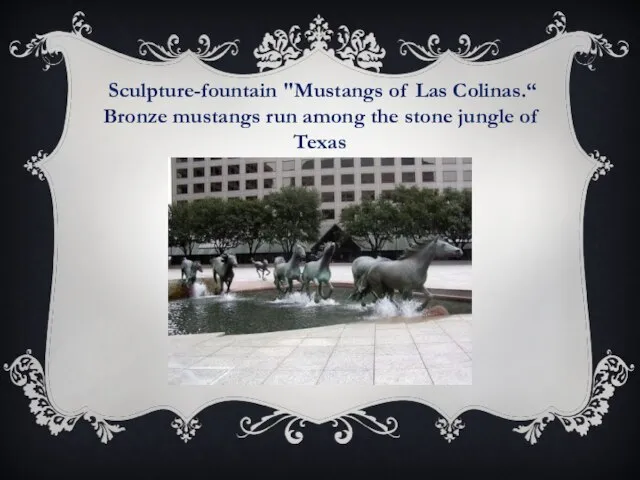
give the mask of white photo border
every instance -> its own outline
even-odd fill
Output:
[[[379,74],[387,51],[378,44],[375,35],[360,29],[352,30],[342,24],[335,32],[319,14],[303,33],[299,25],[265,34],[261,43],[253,52],[259,72],[278,69],[293,64],[317,50],[322,50],[346,64]],[[10,364],[3,364],[13,384],[22,388],[37,424],[48,428],[52,435],[72,431],[80,418],[90,423],[102,443],[106,444],[126,428],[88,410],[72,416],[63,415],[53,407],[47,392],[44,367],[29,349]],[[529,424],[514,426],[513,431],[523,435],[528,444],[535,445],[548,424],[557,418],[567,432],[576,432],[584,437],[593,426],[600,425],[616,389],[624,385],[635,367],[608,350],[594,370],[590,397],[583,409],[573,415],[566,416],[550,410],[531,420]],[[410,41],[399,40],[399,53],[404,56],[410,54],[427,64],[435,62],[444,55],[453,55],[467,61],[476,61],[499,54],[499,40],[488,41],[474,46],[468,34],[460,34],[458,50],[442,49],[438,35],[432,33],[424,46]],[[207,34],[200,35],[197,50],[182,50],[178,35],[171,34],[165,45],[139,39],[139,55],[151,56],[160,61],[172,61],[184,55],[193,55],[205,63],[212,63],[229,54],[238,55],[239,39],[215,45]],[[300,444],[304,437],[302,431],[308,423],[319,424],[279,409],[255,421],[245,416],[239,422],[239,439],[259,435],[284,423],[284,438],[291,444]],[[359,424],[375,434],[397,438],[399,425],[393,416],[381,421],[361,409],[328,420],[335,429],[334,439],[340,445],[352,441],[354,425]],[[17,40],[10,43],[9,52],[13,57],[24,58],[32,55],[42,59],[44,72],[64,61],[63,53],[47,48],[47,37],[55,32],[37,34],[26,45]],[[629,53],[629,44],[621,39],[614,45],[601,34],[588,33],[591,40],[589,50],[575,53],[575,61],[593,72],[595,59],[606,56],[620,59]],[[187,444],[202,426],[196,415],[188,419],[177,416],[170,424],[180,439]],[[434,425],[449,444],[458,437],[465,426],[460,415],[452,419],[438,418]],[[613,165],[607,157],[595,150],[588,155],[597,162],[591,180],[596,181],[609,172]],[[546,28],[546,33],[555,37],[567,33],[566,15],[559,11],[554,13],[553,20]],[[92,27],[86,22],[84,12],[78,11],[72,17],[72,34],[82,36],[92,34]],[[49,155],[41,150],[24,164],[26,170],[42,182],[46,179],[38,164]]]

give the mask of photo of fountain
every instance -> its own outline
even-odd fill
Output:
[[[471,283],[471,189],[463,185],[470,179],[470,159],[433,158],[364,159],[277,159],[172,158],[170,164],[168,330],[170,341],[168,382],[173,385],[470,385],[472,368]],[[442,185],[383,185],[392,160],[400,162],[403,180],[442,178]],[[462,189],[446,185],[457,167],[461,170]],[[360,160],[360,182],[353,182],[354,162]],[[379,185],[368,186],[369,174],[380,177]],[[380,188],[371,195],[362,188]],[[341,188],[328,179],[339,177]]]

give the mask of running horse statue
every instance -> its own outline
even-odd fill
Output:
[[[437,237],[429,241],[411,246],[396,260],[374,262],[361,278],[357,288],[356,299],[362,300],[362,305],[365,306],[364,297],[371,292],[377,300],[387,297],[398,307],[393,297],[397,290],[401,295],[402,299],[407,300],[412,297],[413,292],[421,292],[426,298],[417,310],[422,312],[431,301],[432,295],[425,286],[428,269],[435,257],[441,255],[462,255],[462,250]]]
[[[392,261],[385,257],[380,257],[360,256],[353,261],[351,268],[354,281],[353,280],[354,288],[353,292],[349,295],[348,299],[357,298],[358,289],[360,282],[362,278],[374,263],[379,262]]]
[[[259,277],[263,280],[265,280],[265,276],[269,275],[270,273],[269,269],[268,268],[268,263],[266,259],[262,261],[256,261],[252,258],[249,260],[252,262],[256,269],[256,271]]]
[[[326,300],[330,298],[333,291],[333,287],[330,281],[331,277],[331,272],[329,266],[336,249],[336,244],[333,242],[328,242],[325,246],[320,259],[306,263],[303,270],[301,279],[302,285],[300,291],[305,290],[309,296],[309,286],[311,281],[315,281],[317,288],[314,298],[315,303],[319,303],[320,298]],[[325,296],[323,293],[323,286],[328,285],[329,291]]]
[[[224,293],[224,286],[226,283],[227,289],[226,293],[229,293],[231,284],[235,275],[233,268],[239,266],[235,255],[224,253],[222,255],[212,258],[211,262],[213,273],[213,277],[214,283],[217,283],[217,277],[220,277],[220,293]]]
[[[298,243],[296,243],[293,249],[292,255],[288,262],[284,262],[284,259],[276,258],[274,269],[274,283],[279,293],[287,294],[293,292],[293,281],[296,280],[301,282],[301,276],[300,265],[306,255],[305,249]],[[286,282],[286,289],[282,284]]]
[[[197,272],[203,272],[202,266],[199,261],[192,261],[186,258],[184,258],[181,264],[181,279],[189,289],[194,284],[196,280]]]

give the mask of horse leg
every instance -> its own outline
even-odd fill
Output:
[[[327,281],[326,284],[328,287],[329,288],[328,293],[326,296],[322,294],[322,290],[320,290],[322,297],[325,300],[329,299],[332,295],[334,288],[330,281]]]
[[[420,292],[424,294],[425,298],[425,301],[418,307],[417,311],[421,312],[422,311],[426,308],[431,301],[433,297],[433,296],[425,286],[420,287]]]
[[[293,290],[293,280],[294,279],[290,278],[288,280],[288,285],[286,293],[288,294],[292,292]]]
[[[318,282],[316,287],[316,291],[314,297],[314,301],[315,303],[319,303],[320,299],[322,296],[322,283],[320,282]]]

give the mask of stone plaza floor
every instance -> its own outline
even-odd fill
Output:
[[[242,335],[225,335],[224,332],[192,335],[174,335],[169,337],[169,385],[311,385],[334,384],[365,385],[472,385],[472,331],[471,314],[438,317],[399,317],[305,329]],[[471,265],[452,262],[431,266],[427,283],[429,288],[471,290]],[[237,268],[231,291],[253,290],[273,287],[271,276],[264,281],[258,279],[255,268],[245,266]],[[332,281],[339,283],[352,282],[350,265],[332,265]],[[169,279],[180,279],[180,269],[169,269]],[[210,269],[205,266],[204,275],[209,277]]]

